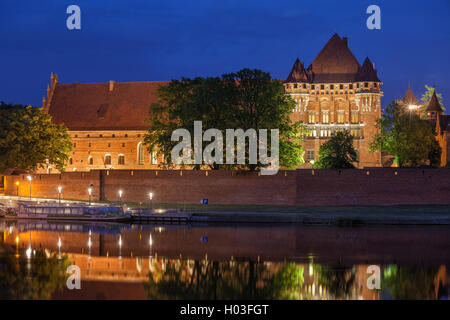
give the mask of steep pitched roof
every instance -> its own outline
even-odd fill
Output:
[[[353,82],[360,67],[359,63],[348,47],[348,39],[344,37],[341,39],[338,34],[334,34],[307,69],[311,76],[313,82]]]
[[[366,81],[377,82],[381,82],[378,77],[377,75],[377,71],[374,69],[374,65],[373,64],[367,56],[362,66],[360,67],[356,76],[356,81]]]
[[[410,90],[410,86],[408,86],[408,89],[403,99],[403,103],[407,105],[413,105],[417,106],[421,104],[419,102],[418,100],[415,96],[411,89]]]
[[[442,109],[436,95],[436,91],[434,91],[432,96],[426,108],[427,113],[428,112],[432,112],[434,111],[438,112],[442,112]]]
[[[308,76],[304,67],[304,64],[297,58],[292,68],[286,81],[287,82],[307,82],[309,81]]]
[[[157,90],[160,85],[165,85],[169,82],[114,82],[110,83],[92,83],[56,84],[52,100],[47,112],[52,116],[55,123],[63,123],[71,130],[142,130],[146,129],[148,125],[144,124],[144,120],[149,118],[149,109],[151,104],[158,102]]]

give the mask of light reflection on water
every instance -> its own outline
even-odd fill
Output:
[[[7,299],[177,299],[444,299],[448,297],[450,281],[447,272],[450,261],[450,228],[445,226],[362,227],[355,228],[251,225],[226,225],[204,226],[177,225],[73,224],[64,223],[0,221],[0,298]],[[75,264],[81,268],[81,290],[68,290],[65,286],[65,270],[69,264]],[[367,287],[368,265],[379,265],[381,270],[381,290],[372,290]]]

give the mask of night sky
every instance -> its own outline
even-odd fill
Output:
[[[382,101],[383,107],[394,99],[403,97],[410,81],[414,92],[420,100],[425,84],[436,85],[438,92],[443,93],[444,105],[450,110],[450,0],[408,1],[398,0],[378,1],[294,0],[290,1],[274,0],[150,0],[146,1],[130,0],[76,0],[70,1],[0,0],[0,101],[40,106],[52,73],[57,73],[61,83],[88,82],[169,80],[182,77],[213,76],[238,70],[245,67],[263,69],[279,79],[285,79],[297,56],[308,66],[335,31],[341,36],[349,37],[349,47],[361,64],[367,54],[375,64],[385,95]],[[81,7],[81,30],[68,30],[66,26],[66,9],[71,3]],[[366,26],[366,9],[371,3],[381,7],[381,30],[369,30]]]

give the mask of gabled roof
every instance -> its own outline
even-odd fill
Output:
[[[354,82],[360,66],[358,61],[348,47],[348,39],[344,37],[341,39],[338,34],[334,34],[310,65],[307,70],[311,76],[313,82]]]
[[[47,112],[52,116],[55,123],[62,123],[66,125],[69,130],[144,130],[149,126],[143,122],[149,118],[149,114],[150,104],[159,102],[157,92],[159,86],[168,84],[168,82],[112,82],[108,83],[84,83],[64,84],[56,83],[50,105]]]
[[[373,64],[367,56],[362,66],[359,68],[358,73],[356,77],[356,81],[364,81],[377,82],[381,82],[378,77],[377,75],[377,71],[374,69],[374,65]]]
[[[308,76],[304,67],[304,64],[297,58],[292,68],[286,81],[287,82],[307,82],[309,81]]]
[[[432,96],[426,108],[426,111],[429,112],[442,112],[442,109],[436,95],[436,91],[434,91]]]
[[[410,90],[410,86],[408,86],[408,89],[403,99],[403,103],[406,105],[413,105],[417,106],[421,104],[419,102],[418,100],[415,96],[411,89]]]

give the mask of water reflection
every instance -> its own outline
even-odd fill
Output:
[[[197,299],[447,299],[450,283],[447,268],[450,263],[450,229],[446,227],[381,227],[367,228],[243,226],[171,226],[104,224],[70,224],[64,223],[0,221],[0,298],[8,299]],[[67,264],[75,264],[81,268],[82,290],[68,290],[65,286]],[[375,264],[381,267],[381,290],[370,290],[367,286],[367,266]]]

